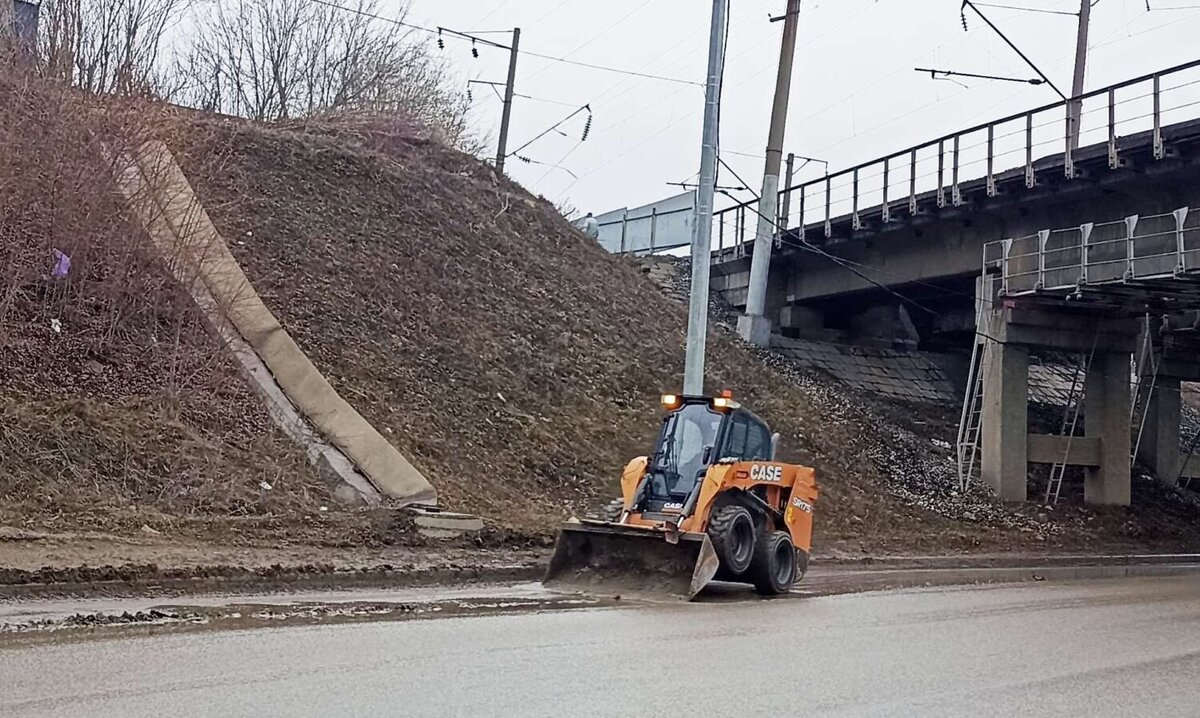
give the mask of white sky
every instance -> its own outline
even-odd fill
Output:
[[[962,31],[958,0],[803,0],[785,151],[828,160],[831,172],[984,121],[1058,100],[1050,87],[964,79],[965,87],[912,71],[917,66],[1029,78],[1035,74],[968,9],[969,32]],[[657,200],[679,191],[665,183],[692,180],[698,168],[704,88],[626,76],[523,56],[518,66],[517,93],[576,106],[590,102],[595,116],[589,139],[581,145],[582,117],[562,127],[569,138],[552,133],[520,153],[530,159],[563,166],[575,174],[509,159],[510,174],[535,193],[596,213]],[[711,3],[704,0],[413,0],[410,21],[469,31],[522,27],[521,48],[541,53],[704,83]],[[723,95],[721,156],[758,192],[763,159],[736,154],[762,155],[783,23],[768,23],[768,15],[784,12],[786,0],[734,0]],[[1151,13],[1144,0],[1100,0],[1094,5],[1086,90],[1198,58],[1195,39],[1200,31],[1200,8],[1190,0],[1150,0]],[[1070,90],[1076,18],[993,8],[982,8],[1066,93]],[[447,39],[444,54],[462,77],[504,82],[508,53],[480,46],[480,58],[472,58],[469,44]],[[572,111],[570,106],[517,98],[509,148],[514,149]],[[476,127],[496,138],[501,102],[484,86],[474,87]],[[1076,11],[1079,0],[984,0],[991,3]],[[813,164],[799,178],[818,177],[824,168]],[[722,184],[739,184],[723,170]],[[504,34],[484,36],[506,42]]]

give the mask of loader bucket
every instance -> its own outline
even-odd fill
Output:
[[[718,559],[707,535],[703,533],[682,533],[677,543],[667,542],[665,532],[630,527],[611,523],[569,523],[561,529],[543,584],[549,589],[649,597],[664,597],[691,600],[714,576],[718,567]]]

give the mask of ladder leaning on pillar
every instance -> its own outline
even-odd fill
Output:
[[[1078,425],[1079,418],[1083,408],[1086,382],[1096,350],[1099,336],[1098,332],[1089,353],[1079,353],[1078,363],[1073,372],[1071,388],[1064,411],[1062,427],[1060,433],[1066,436],[1064,453],[1062,461],[1052,465],[1045,496],[1045,504],[1056,504],[1059,498],[1066,469],[1069,465],[1071,445]]]
[[[1130,413],[1130,426],[1136,428],[1131,451],[1130,462],[1131,470],[1136,462],[1153,394],[1157,386],[1158,373],[1161,363],[1155,356],[1150,331],[1150,319],[1148,313],[1144,321],[1142,346],[1133,367],[1134,386],[1135,390]],[[1148,361],[1151,369],[1149,383],[1143,375],[1143,369]]]
[[[964,491],[976,476],[978,467],[978,451],[980,442],[984,381],[984,369],[991,342],[989,338],[977,337],[972,353],[970,370],[958,432],[957,449],[957,462],[960,490]]]

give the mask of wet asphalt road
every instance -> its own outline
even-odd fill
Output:
[[[919,590],[777,600],[646,606],[495,616],[177,634],[0,649],[0,716],[124,716],[131,718],[173,716],[534,716],[1053,715],[1194,716],[1200,709],[1200,577],[1182,577]]]

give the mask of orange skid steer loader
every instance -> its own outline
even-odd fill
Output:
[[[621,478],[622,498],[611,503],[601,519],[574,519],[561,529],[543,584],[553,589],[675,596],[690,601],[711,580],[751,583],[761,595],[785,594],[806,570],[811,543],[813,507],[818,495],[813,468],[775,462],[778,438],[762,420],[736,403],[726,391],[719,398],[664,395],[662,404],[667,411],[653,455],[631,460]]]

